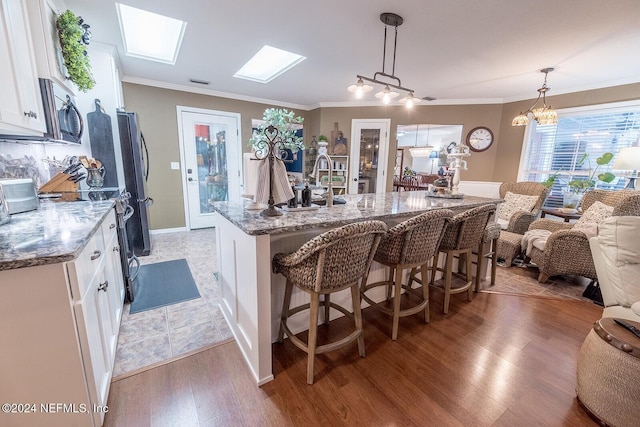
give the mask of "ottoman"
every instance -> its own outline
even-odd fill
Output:
[[[514,258],[521,252],[521,247],[522,235],[502,230],[501,230],[500,235],[497,241],[497,250],[496,248],[497,258],[505,260],[506,267],[510,267]]]
[[[577,384],[576,391],[579,400],[588,411],[602,422],[612,426],[623,427],[639,426],[640,412],[640,339],[631,332],[614,322],[613,318],[603,318],[596,322],[584,342],[579,353],[577,367]],[[622,319],[626,322],[640,329],[640,323]]]

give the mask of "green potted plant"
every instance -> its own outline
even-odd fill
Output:
[[[77,85],[78,89],[84,92],[93,88],[95,83],[91,73],[91,68],[88,56],[84,45],[88,45],[91,34],[88,29],[89,27],[82,19],[69,10],[67,10],[57,18],[56,24],[64,61],[67,71],[69,79]]]
[[[575,209],[579,204],[584,193],[594,188],[596,184],[596,180],[609,183],[615,179],[615,175],[610,172],[606,172],[597,174],[599,167],[609,164],[613,158],[613,153],[607,152],[596,159],[596,164],[595,168],[591,168],[591,164],[588,153],[584,153],[575,166],[580,167],[587,162],[589,167],[587,177],[574,178],[569,174],[569,180],[566,184],[566,188],[563,192],[563,207],[569,209]],[[560,170],[542,182],[543,185],[550,188],[560,178]]]
[[[328,142],[328,140],[326,136],[325,135],[321,135],[318,137],[318,141],[323,141]]]
[[[274,126],[278,132],[278,141],[281,148],[289,149],[294,153],[305,148],[303,141],[303,137],[295,135],[298,129],[296,125],[301,125],[304,120],[302,117],[296,117],[294,113],[285,109],[268,108],[264,111],[263,116],[264,123],[257,126],[257,128],[253,133],[249,141],[255,151],[263,151],[266,147],[268,140],[265,132],[269,126]]]

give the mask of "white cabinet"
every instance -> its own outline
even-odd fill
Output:
[[[35,58],[29,24],[27,18],[26,2],[19,0],[0,0],[0,65],[0,85],[2,92],[0,99],[0,133],[21,133],[42,136],[46,129],[36,67]]]
[[[28,414],[28,422],[25,414],[0,414],[0,426],[20,426],[26,423],[30,426],[66,425],[101,426],[111,380],[124,297],[124,287],[119,260],[115,210],[111,210],[78,257],[70,262],[0,271],[0,336],[3,346],[0,356],[0,402],[37,403],[38,413]],[[55,410],[57,414],[45,413],[40,408],[41,403],[73,404],[75,411]]]
[[[78,90],[75,84],[67,78],[67,72],[63,57],[56,25],[57,17],[67,9],[63,1],[57,0],[29,0],[27,4],[34,48],[38,77],[52,80],[66,88],[68,92],[75,95]]]
[[[348,180],[348,172],[349,156],[332,155],[331,158],[333,162],[332,169],[332,187],[335,194],[344,194],[347,192]],[[321,183],[323,186],[327,186],[329,179],[329,170],[328,165],[323,164],[323,160],[321,160],[318,169],[320,177]]]

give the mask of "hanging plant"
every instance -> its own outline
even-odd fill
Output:
[[[84,47],[89,44],[91,36],[89,29],[89,25],[84,23],[82,18],[78,17],[69,10],[67,10],[59,16],[56,22],[60,42],[62,50],[62,55],[69,75],[69,79],[76,84],[81,91],[86,92],[94,87],[95,82],[91,73],[91,68],[88,55]]]

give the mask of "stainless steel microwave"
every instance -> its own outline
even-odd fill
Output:
[[[43,103],[47,131],[44,138],[75,143],[81,143],[81,139],[84,131],[84,122],[81,114],[76,105],[74,100],[68,92],[51,80],[40,78],[39,82]]]

